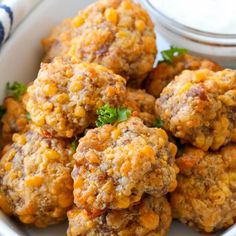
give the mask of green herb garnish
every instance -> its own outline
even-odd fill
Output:
[[[15,82],[11,84],[8,82],[6,86],[7,91],[7,95],[10,96],[11,96],[17,100],[19,100],[24,93],[26,92],[27,88],[25,84],[17,82]]]
[[[27,120],[30,121],[31,120],[31,116],[29,112],[27,112],[26,115]]]
[[[71,146],[74,151],[76,151],[78,144],[78,138],[79,137],[75,136],[73,142],[72,140]]]
[[[164,126],[164,121],[160,119],[157,119],[154,124],[154,127],[161,128]]]
[[[118,108],[117,110],[118,114],[118,118],[117,121],[120,122],[127,120],[131,115],[132,111],[131,113],[131,110],[123,107],[122,108]]]
[[[105,106],[100,107],[97,111],[98,119],[97,117],[96,126],[98,127],[102,126],[106,124],[111,124],[117,121],[117,122],[121,122],[126,120],[130,117],[131,113],[131,110],[123,107],[121,108],[110,107],[110,105],[108,104],[103,105]]]
[[[109,104],[105,104],[104,106],[100,107],[97,111],[98,119],[97,117],[96,126],[100,127],[106,124],[110,124],[116,121],[117,119],[117,109],[113,107],[110,107]]]
[[[0,106],[0,118],[2,118],[2,116],[6,113],[6,109],[2,106]]]
[[[161,52],[162,58],[163,56],[163,61],[167,62],[168,63],[172,64],[173,62],[174,57],[182,55],[187,53],[188,51],[187,49],[183,48],[179,48],[172,46],[171,47],[169,50],[165,50]]]

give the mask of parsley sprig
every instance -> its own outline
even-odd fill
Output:
[[[182,55],[187,53],[188,51],[187,49],[183,48],[179,48],[172,46],[171,47],[169,50],[165,50],[161,52],[162,58],[163,56],[163,61],[162,60],[161,62],[163,62],[164,61],[165,62],[172,64],[173,62],[174,57]]]
[[[117,111],[118,116],[117,120],[118,122],[122,122],[126,120],[130,117],[132,112],[131,111],[131,110],[124,107],[120,107],[122,108],[118,108]]]
[[[157,119],[154,124],[154,127],[161,128],[164,126],[164,121],[160,119]]]
[[[25,84],[17,82],[14,82],[11,84],[8,82],[6,86],[7,91],[7,95],[10,96],[12,96],[14,99],[19,100],[24,93],[26,92],[27,88]]]
[[[105,104],[104,106],[100,107],[97,111],[98,119],[97,117],[96,126],[98,127],[102,126],[106,124],[111,124],[117,122],[121,122],[126,120],[130,117],[131,113],[131,110],[127,108],[123,107],[119,108],[112,107],[111,108],[109,104]]]

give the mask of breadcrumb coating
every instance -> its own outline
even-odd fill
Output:
[[[89,236],[93,236],[97,235],[102,236],[127,236],[131,235],[144,236],[163,236],[167,235],[172,219],[171,213],[171,209],[168,202],[165,197],[155,198],[157,197],[147,196],[139,203],[127,209],[119,210],[109,210],[105,212],[98,216],[94,216],[90,214],[86,210],[74,208],[68,212],[69,226],[67,233],[68,236],[81,236],[85,235]]]
[[[112,209],[124,209],[140,201],[143,194],[146,193],[156,196],[162,196],[169,192],[174,190],[176,186],[176,175],[177,169],[175,163],[176,146],[168,141],[168,137],[164,130],[155,128],[148,128],[138,117],[132,117],[128,120],[117,125],[108,125],[88,131],[84,137],[80,139],[76,152],[74,156],[75,164],[72,174],[74,181],[74,203],[80,208],[84,208],[92,212],[99,212],[107,208]]]
[[[152,94],[155,98],[159,97],[163,89],[174,79],[176,75],[179,75],[182,71],[187,70],[210,69],[208,70],[214,71],[218,71],[222,70],[222,67],[214,62],[207,59],[205,59],[188,54],[184,54],[179,56],[174,57],[173,62],[172,64],[171,64],[167,62],[162,62],[157,65],[150,73],[148,77],[145,82],[145,87],[148,93]]]
[[[235,111],[236,107],[236,71],[234,70],[227,69],[219,72],[214,72],[207,70],[189,71],[185,71],[174,79],[163,91],[160,97],[156,102],[156,112],[164,122],[164,128],[171,132],[175,136],[181,139],[185,142],[190,142],[191,144],[204,150],[213,149],[211,150],[216,150],[227,143],[236,141],[236,115]]]
[[[17,216],[21,222],[28,224],[32,224],[38,227],[45,227],[51,224],[57,223],[66,218],[66,213],[73,203],[73,185],[71,175],[73,150],[68,142],[61,139],[46,138],[41,136],[32,129],[24,134],[13,134],[13,144],[7,148],[4,155],[0,160],[0,207],[5,213]]]
[[[97,117],[96,113],[97,109],[105,104],[117,107],[122,105],[126,95],[125,79],[102,66],[95,64],[84,63],[78,64],[70,64],[58,59],[51,63],[47,64],[42,64],[37,78],[34,82],[28,89],[29,96],[26,107],[30,114],[32,121],[39,129],[42,134],[47,136],[72,138],[70,137],[83,133],[87,127],[94,124]]]
[[[174,217],[178,219],[182,222],[201,231],[204,231],[208,233],[228,227],[234,223],[236,218],[236,145],[229,145],[216,152],[205,152],[199,149],[192,147],[186,147],[181,157],[177,159],[177,164],[180,169],[180,173],[177,177],[178,185],[175,191],[171,195],[171,204]]]
[[[131,0],[100,0],[81,11],[73,19],[65,21],[53,31],[49,38],[44,40],[43,43],[46,52],[45,61],[52,61],[55,56],[63,56],[70,59],[74,64],[82,61],[98,63],[112,70],[117,74],[121,75],[128,79],[134,80],[134,85],[139,86],[142,81],[151,70],[157,53],[155,33],[154,32],[154,26],[147,12],[138,4]]]

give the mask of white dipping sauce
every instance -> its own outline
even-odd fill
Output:
[[[156,8],[167,16],[182,24],[196,29],[213,33],[232,34],[236,34],[236,0],[149,0],[152,4]]]

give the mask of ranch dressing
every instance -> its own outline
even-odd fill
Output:
[[[167,16],[182,24],[199,30],[213,33],[226,34],[236,34],[236,0],[149,0],[153,6],[157,8],[161,12]]]

